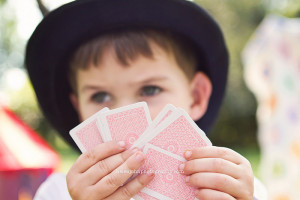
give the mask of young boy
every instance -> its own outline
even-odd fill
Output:
[[[207,131],[216,117],[225,90],[228,62],[227,50],[221,31],[213,19],[202,9],[194,3],[182,0],[77,0],[59,8],[47,15],[37,28],[28,42],[26,58],[26,65],[40,104],[45,115],[62,136],[75,147],[68,131],[103,107],[115,108],[141,101],[147,102],[152,118],[168,103],[185,109],[202,130]],[[80,156],[65,177],[61,175],[53,175],[40,188],[35,199],[77,199],[130,199],[151,181],[156,174],[142,174],[125,184],[132,174],[119,173],[114,169],[137,170],[147,158],[139,149],[127,150],[124,141],[111,141],[100,145]],[[195,197],[202,199],[253,199],[254,181],[250,163],[241,155],[230,149],[214,146],[210,147],[190,149],[185,152],[186,163],[177,167],[186,175],[186,184],[196,187]]]

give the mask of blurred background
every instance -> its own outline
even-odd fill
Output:
[[[257,117],[258,98],[250,91],[246,85],[244,77],[245,72],[242,57],[242,53],[248,42],[255,37],[254,33],[266,16],[272,14],[292,18],[300,17],[300,0],[194,0],[205,8],[216,18],[224,32],[226,41],[230,52],[230,67],[227,92],[219,117],[214,127],[208,135],[214,145],[219,146],[224,146],[232,148],[248,158],[252,165],[255,174],[258,178],[262,177],[261,170],[259,170],[259,166],[262,156],[260,144],[258,139],[259,129],[259,125]],[[50,126],[44,118],[38,107],[32,87],[29,81],[23,66],[24,56],[24,51],[27,41],[35,27],[43,17],[42,13],[52,9],[68,1],[56,0],[0,0],[0,104],[10,109],[24,122],[42,137],[60,156],[61,163],[53,170],[66,173],[79,154],[69,147]],[[278,199],[292,199],[287,196],[281,195]],[[277,172],[283,169],[276,167]],[[300,179],[298,187],[300,192]]]

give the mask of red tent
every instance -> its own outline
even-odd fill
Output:
[[[58,167],[59,161],[59,155],[53,151],[39,135],[27,126],[15,115],[7,108],[0,106],[0,200],[27,200],[32,198],[40,184],[52,173],[54,169]]]

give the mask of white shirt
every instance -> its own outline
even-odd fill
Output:
[[[72,200],[68,192],[66,181],[66,175],[61,173],[54,173],[43,183],[42,183],[37,192],[34,198],[34,200]],[[256,178],[254,180],[254,199],[257,200],[267,200],[267,193],[264,185]],[[130,199],[133,200],[135,199]]]

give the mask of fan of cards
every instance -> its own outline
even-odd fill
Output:
[[[134,104],[111,110],[104,108],[71,130],[70,134],[73,139],[82,153],[92,148],[101,143],[113,140],[118,140],[125,141],[128,148],[132,148],[136,147],[142,149],[146,157],[145,164],[140,168],[140,172],[145,172],[150,170],[154,172],[155,176],[151,183],[133,198],[138,200],[173,199],[188,200],[195,199],[194,193],[195,189],[185,184],[185,176],[178,171],[178,166],[186,160],[183,157],[184,152],[189,149],[211,145],[211,143],[204,133],[182,108],[177,108],[170,104],[166,105],[163,109],[152,122],[148,107],[145,102],[140,102]]]

